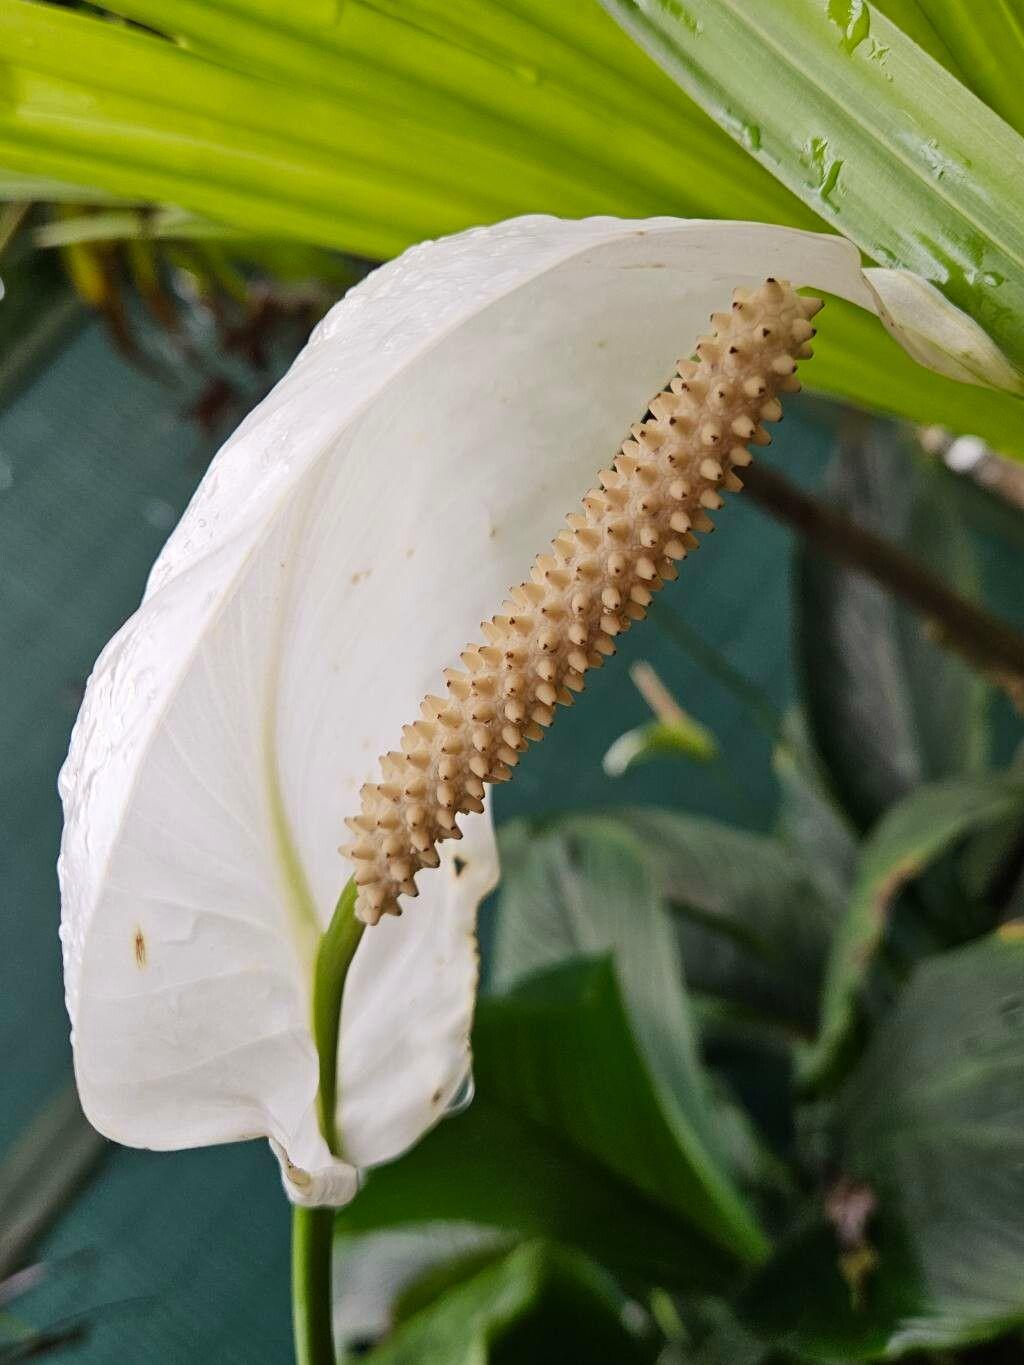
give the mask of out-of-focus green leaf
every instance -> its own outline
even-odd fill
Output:
[[[657,1083],[667,1091],[666,1102],[677,1104],[704,1144],[714,1153],[717,1146],[708,1087],[698,1056],[674,925],[645,858],[644,849],[621,823],[610,818],[582,816],[561,821],[552,829],[538,833],[525,821],[506,825],[500,832],[501,861],[505,870],[500,887],[496,931],[491,960],[491,986],[506,992],[537,972],[579,958],[613,953],[616,973],[634,1033]]]
[[[982,389],[947,378],[915,363],[896,341],[878,327],[877,320],[862,310],[833,298],[828,301],[827,327],[823,324],[815,340],[814,366],[807,366],[808,385],[817,391],[878,413],[893,414],[922,425],[939,424],[955,432],[980,435],[995,449],[1020,460],[1024,455],[1021,432],[1024,421],[1024,401],[1012,394]]]
[[[699,1057],[681,960],[678,932],[641,846],[622,822],[608,818],[577,815],[540,834],[521,821],[504,827],[499,838],[504,868],[492,958],[492,984],[500,990],[519,983],[537,971],[575,958],[611,952],[635,1037],[667,1113],[677,1112],[713,1163],[731,1172],[745,1188],[772,1182],[774,1177],[741,1110],[711,1085]]]
[[[189,0],[116,0],[110,8],[182,40],[178,44],[50,6],[0,0],[0,163],[14,175],[81,183],[114,200],[179,205],[193,216],[251,236],[288,236],[380,260],[416,240],[522,212],[652,214],[756,219],[814,227],[821,220],[756,164],[656,67],[592,0],[557,7],[544,0],[481,4],[478,0],[348,0],[335,20],[310,24],[292,7],[226,7]],[[834,300],[810,379],[824,391],[881,410],[978,433],[999,449],[1024,456],[1024,402],[948,381],[916,365],[867,313]]]
[[[1024,133],[1024,94],[1016,75],[1024,66],[1024,9],[1019,0],[999,0],[995,3],[966,5],[960,0],[874,0],[876,6],[1020,133]]]
[[[900,1240],[899,1230],[877,1218],[871,1229],[871,1247],[884,1247],[884,1262],[855,1296],[842,1268],[843,1251],[832,1227],[823,1217],[815,1216],[784,1239],[777,1252],[747,1288],[740,1303],[744,1319],[765,1341],[796,1353],[796,1359],[828,1362],[867,1361],[902,1354],[903,1344],[893,1331],[894,1325],[911,1319],[921,1296],[910,1251]]]
[[[728,1000],[782,1022],[799,1033],[808,1034],[816,1020],[818,995],[834,926],[840,917],[840,905],[831,901],[804,861],[777,840],[739,830],[705,819],[659,809],[632,808],[616,814],[640,841],[664,895],[677,911],[686,978],[694,990]]]
[[[120,208],[61,217],[36,229],[34,236],[35,244],[43,249],[82,243],[172,239],[217,239],[243,243],[250,239],[237,229],[214,222],[175,208],[151,210],[132,208]]]
[[[807,204],[883,266],[909,271],[939,286],[949,300],[979,322],[1021,373],[1024,369],[1024,197],[1017,169],[1024,158],[1021,136],[866,0],[772,0],[703,0],[649,4],[642,0],[603,0],[607,8],[718,123]]]
[[[714,759],[718,751],[714,735],[689,715],[684,720],[672,723],[655,720],[622,734],[610,747],[604,757],[603,764],[606,773],[613,777],[621,776],[635,767],[659,758],[683,758],[705,763]]]
[[[454,1287],[400,1326],[393,1335],[368,1356],[380,1365],[494,1365],[528,1360],[541,1365],[573,1359],[615,1365],[654,1360],[652,1348],[625,1325],[622,1294],[603,1270],[576,1251],[539,1242],[528,1242]]]
[[[59,1216],[100,1160],[107,1148],[106,1141],[92,1128],[82,1112],[74,1084],[68,1078],[4,1154],[0,1166],[0,1281],[23,1265],[27,1251]],[[5,1286],[0,1282],[0,1311],[6,1306]]]
[[[859,1020],[859,994],[878,947],[885,935],[890,908],[899,891],[955,842],[971,832],[996,824],[1024,811],[1024,784],[1019,777],[994,776],[954,780],[921,788],[889,811],[864,844],[856,884],[830,957],[822,1001],[821,1027],[816,1043],[805,1059],[802,1078],[808,1087],[828,1087],[840,1079],[851,1058]]]
[[[414,1313],[452,1286],[509,1251],[511,1240],[503,1234],[461,1223],[438,1223],[351,1234],[339,1233],[334,1240],[332,1256],[332,1314],[336,1341],[343,1359],[346,1353],[381,1339],[393,1325]]]
[[[668,203],[668,181],[684,185],[683,166],[690,166],[688,202],[709,212],[734,173],[739,199],[780,208],[788,199],[766,176],[751,181],[738,148],[699,175],[700,153],[682,138],[678,143],[646,101],[631,100],[629,79],[606,71],[602,101],[581,99],[604,70],[584,49],[589,29],[609,24],[599,13],[581,16],[578,48],[547,40],[543,24],[523,26],[533,77],[505,57],[505,42],[458,43],[459,25],[447,19],[453,41],[432,35],[426,25],[358,3],[345,6],[338,24],[315,39],[210,6],[157,4],[152,20],[168,27],[214,24],[236,48],[230,66],[144,34],[45,6],[5,0],[0,13],[8,101],[0,109],[0,161],[14,169],[83,180],[135,198],[171,203],[254,232],[305,236],[367,255],[386,255],[415,239],[545,206],[573,215],[601,210],[646,213]],[[683,130],[707,123],[653,68],[652,76]],[[89,82],[89,118],[67,119],[67,108],[88,71],[103,71],[102,81]],[[486,6],[491,24],[500,25],[500,7]],[[146,5],[125,5],[141,18],[147,18]],[[548,132],[543,150],[536,143],[538,127]]]
[[[472,1223],[513,1236],[548,1236],[579,1247],[605,1264],[629,1274],[676,1287],[724,1289],[734,1272],[734,1260],[699,1236],[671,1212],[638,1195],[629,1183],[593,1163],[585,1154],[527,1120],[518,1105],[490,1099],[481,1084],[468,1111],[443,1122],[397,1162],[372,1172],[357,1200],[338,1215],[338,1229],[344,1234],[452,1220]]]
[[[986,919],[965,925],[967,930],[952,947],[990,931],[1003,922],[1024,916],[1024,807],[1010,812],[1006,819],[987,826],[967,842],[957,861],[955,869],[956,879],[969,901],[983,908]],[[1019,749],[1007,774],[1009,779],[1018,778],[1024,785],[1024,745]]]
[[[444,1122],[398,1162],[374,1172],[357,1200],[339,1215],[339,1228],[349,1231],[450,1219],[572,1243],[604,1263],[673,1286],[721,1287],[742,1261],[756,1260],[764,1252],[763,1238],[725,1175],[715,1168],[652,1079],[634,1038],[609,961],[575,963],[532,979],[513,995],[481,1002],[473,1037],[477,1094],[467,1112]]]
[[[55,259],[26,251],[24,229],[19,240],[0,257],[0,405],[6,403],[45,357],[86,320],[88,314],[69,286]]]
[[[797,581],[797,659],[812,738],[844,807],[858,828],[867,829],[893,803],[922,783],[971,772],[983,766],[988,741],[986,717],[987,687],[967,665],[929,639],[925,621],[905,609],[870,579],[839,566],[822,553],[805,549],[799,555]],[[836,503],[853,521],[898,544],[949,585],[970,598],[975,590],[976,574],[971,547],[952,498],[948,480],[922,458],[912,459],[904,438],[886,425],[853,420],[847,424],[831,488]]]
[[[427,1267],[410,1282],[393,1302],[391,1318],[395,1326],[418,1314],[510,1250],[515,1239],[492,1235],[491,1240]]]
[[[678,1106],[714,1161],[731,1172],[744,1188],[779,1186],[779,1172],[763,1149],[746,1116],[720,1084],[712,1084],[699,1059],[680,952],[689,942],[669,913],[652,873],[651,860],[626,823],[609,818],[574,816],[539,834],[523,821],[503,827],[500,840],[504,872],[492,960],[492,981],[500,990],[521,981],[534,972],[584,954],[611,953],[638,1045],[669,1110]],[[710,973],[720,967],[721,944],[711,935]],[[703,980],[705,963],[698,961],[695,970]],[[738,994],[747,1002],[741,983],[735,983]],[[750,963],[733,975],[751,972]]]
[[[817,1359],[885,1358],[915,1349],[944,1350],[1002,1333],[1024,1318],[1024,928],[1019,922],[972,945],[937,956],[919,967],[893,1014],[841,1094],[838,1117],[840,1170],[869,1191],[875,1209],[863,1233],[874,1260],[855,1295],[839,1270],[840,1249],[832,1230],[820,1223],[797,1234],[756,1279],[746,1306],[760,1330],[782,1344]],[[1015,1359],[1021,1347],[1008,1344],[1006,1360]]]
[[[801,706],[790,711],[783,721],[783,741],[775,747],[772,760],[780,791],[779,837],[792,851],[805,860],[810,875],[820,884],[827,900],[839,904],[845,903],[853,883],[858,853],[858,843],[852,827],[831,790],[824,768],[811,743],[804,711]]]
[[[2,169],[0,173],[0,200],[28,203],[33,202],[87,204],[116,204],[121,202],[119,197],[104,190],[84,185],[75,185],[41,176]]]
[[[763,1237],[722,1165],[708,1148],[705,1135],[713,1116],[706,1090],[696,1088],[697,1076],[685,1110],[662,1082],[663,1070],[649,1066],[637,1037],[609,958],[564,965],[531,977],[500,1003],[501,1013],[487,1013],[477,1034],[488,1044],[488,1029],[494,1027],[491,1044],[501,1037],[505,1065],[490,1079],[490,1092],[525,1101],[525,1113],[543,1127],[554,1129],[653,1199],[663,1203],[739,1258],[756,1260],[764,1248]],[[707,1103],[707,1118],[698,1126],[692,1115],[700,1103]]]

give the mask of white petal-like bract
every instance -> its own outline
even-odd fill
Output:
[[[142,604],[96,663],[60,782],[67,820],[60,862],[66,985],[79,1089],[87,1115],[101,1131],[125,1143],[167,1149],[262,1135],[273,1139],[294,1199],[343,1203],[357,1187],[355,1169],[395,1157],[436,1120],[466,1082],[476,973],[475,908],[498,874],[488,815],[472,817],[404,915],[365,932],[347,986],[340,1043],[340,1126],[347,1164],[331,1156],[316,1124],[317,1061],[310,1024],[312,954],[350,870],[338,852],[345,816],[357,812],[359,789],[429,691],[548,539],[733,287],[777,276],[875,307],[853,247],[839,238],[747,223],[523,219],[417,247],[359,284],[322,322],[291,370],[220,451],[154,568]]]

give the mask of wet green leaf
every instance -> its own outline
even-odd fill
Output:
[[[978,322],[1021,372],[1024,368],[1024,199],[1017,169],[1024,155],[1022,137],[867,0],[776,0],[767,6],[757,0],[695,0],[650,4],[642,0],[604,0],[606,6],[687,92],[750,154],[880,265],[911,272],[939,286],[946,298]]]
[[[166,42],[144,31],[46,5],[4,0],[0,10],[0,159],[10,191],[76,199],[177,206],[183,228],[302,240],[374,259],[391,256],[415,240],[525,212],[724,217],[820,226],[821,203],[808,209],[722,131],[591,0],[555,7],[546,0],[518,0],[514,6],[470,0],[350,0],[333,17],[327,0],[315,12],[261,3],[228,8],[182,0],[113,0],[110,9],[182,41]],[[867,406],[980,434],[997,447],[1024,456],[1022,400],[946,381],[916,365],[885,333],[875,317],[835,301],[809,379],[823,391]]]

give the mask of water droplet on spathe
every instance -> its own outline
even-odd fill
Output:
[[[462,1113],[471,1105],[475,1095],[475,1081],[471,1070],[466,1076],[447,1107],[446,1114],[452,1116]]]

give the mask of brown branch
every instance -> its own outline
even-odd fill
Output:
[[[743,472],[744,486],[751,497],[775,518],[796,530],[807,542],[838,563],[872,578],[936,626],[938,641],[992,677],[1010,693],[1024,686],[1024,636],[1005,622],[951,589],[905,552],[853,522],[847,516],[803,492],[773,468],[756,463]]]

